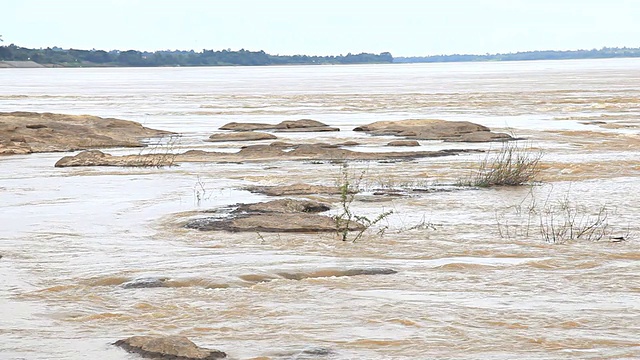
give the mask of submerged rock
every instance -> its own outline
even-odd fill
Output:
[[[73,151],[83,149],[114,147],[139,147],[144,146],[140,139],[173,134],[170,132],[147,128],[136,122],[124,120],[85,115],[73,115],[27,112],[0,112],[0,154],[23,154],[45,152]]]
[[[330,210],[330,206],[326,204],[318,202],[307,200],[282,199],[272,201],[250,204],[240,204],[233,212],[250,213],[313,213],[324,212]]]
[[[332,217],[308,213],[254,213],[241,215],[235,217],[222,219],[218,218],[203,218],[190,221],[185,225],[187,228],[205,231],[255,232],[288,232],[305,233],[332,232],[344,230],[344,227],[337,227],[336,221]],[[363,225],[353,222],[349,225],[349,230],[355,231],[363,229]]]
[[[452,121],[425,119],[418,120],[386,121],[375,122],[371,124],[354,128],[354,131],[362,131],[374,135],[391,135],[404,137],[421,140],[439,140],[461,142],[476,142],[503,141],[513,139],[510,135],[502,133],[492,133],[488,127],[466,121]]]
[[[344,225],[339,225],[332,217],[316,214],[330,209],[329,205],[312,201],[287,199],[281,199],[262,203],[248,204],[239,204],[235,210],[231,212],[231,216],[222,218],[218,217],[210,217],[191,220],[184,227],[204,231],[256,232],[284,232],[309,233],[342,231],[346,229]],[[352,221],[349,225],[349,230],[355,231],[362,230],[364,225]]]
[[[340,129],[331,127],[323,123],[314,120],[306,119],[300,119],[302,120],[290,121],[284,121],[278,124],[252,123],[241,123],[233,122],[226,124],[219,128],[221,130],[246,131],[263,130],[271,130],[279,132],[314,132],[337,131]]]
[[[216,152],[210,152],[199,150],[192,150],[179,154],[166,153],[139,155],[113,156],[95,150],[82,152],[74,156],[68,156],[63,158],[56,163],[56,167],[79,166],[124,166],[153,167],[166,166],[181,162],[211,162],[228,163],[265,162],[282,160],[295,161],[321,160],[332,161],[354,160],[371,161],[400,160],[411,160],[420,158],[450,156],[470,152],[479,152],[479,150],[457,149],[449,149],[434,151],[373,152],[361,152],[353,151],[323,144],[300,144],[290,151],[279,146],[261,145],[246,146],[236,153]]]
[[[388,268],[356,268],[352,269],[326,269],[307,272],[279,272],[277,275],[283,278],[291,280],[300,280],[312,278],[335,277],[347,277],[365,275],[387,275],[396,274],[398,271]]]
[[[167,278],[139,278],[123,283],[121,286],[126,289],[135,288],[145,288],[166,287],[166,281],[170,279]]]
[[[311,359],[317,356],[327,356],[335,354],[335,353],[332,349],[324,347],[307,347],[300,352],[296,358],[297,359]]]
[[[406,147],[411,147],[420,146],[419,142],[414,140],[395,140],[388,143],[387,142],[387,146]]]
[[[268,133],[249,131],[240,131],[242,132],[219,133],[211,135],[206,141],[211,142],[241,141],[247,141],[270,140],[277,139],[276,136]]]
[[[256,193],[267,194],[265,195],[273,196],[307,195],[315,195],[319,194],[336,195],[341,193],[341,189],[339,187],[331,186],[315,185],[299,183],[290,185],[274,186],[255,186],[247,187],[246,190]]]
[[[199,347],[187,338],[183,336],[134,336],[126,339],[118,340],[113,344],[124,349],[129,352],[136,353],[143,357],[159,359],[174,360],[209,360],[226,358],[226,353],[221,351],[203,348]]]
[[[114,156],[98,150],[86,150],[74,156],[66,156],[57,161],[54,166],[57,167],[95,166],[111,166],[134,167],[157,167],[170,166],[174,165],[176,156],[170,153],[164,154],[131,155],[123,156]]]

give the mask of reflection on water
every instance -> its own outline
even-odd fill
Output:
[[[183,334],[202,346],[219,348],[239,359],[261,356],[288,358],[308,347],[330,348],[334,359],[408,359],[425,358],[630,359],[640,357],[640,288],[637,240],[614,243],[607,241],[551,245],[536,236],[501,238],[496,215],[522,213],[533,196],[540,204],[570,197],[587,210],[606,204],[612,209],[609,220],[613,231],[637,235],[640,205],[635,194],[639,193],[640,60],[610,60],[504,63],[235,68],[101,69],[17,69],[0,71],[0,111],[43,111],[118,117],[185,134],[173,150],[199,149],[237,152],[239,144],[202,142],[224,122],[253,122],[311,118],[342,128],[337,134],[277,134],[285,142],[335,142],[353,139],[362,144],[352,149],[379,152],[390,139],[350,132],[351,127],[383,119],[433,118],[470,120],[525,137],[534,148],[544,150],[542,185],[534,187],[475,190],[409,191],[410,196],[377,198],[372,194],[353,204],[359,214],[371,216],[392,208],[384,236],[372,233],[357,243],[340,242],[332,235],[206,233],[184,229],[182,224],[203,210],[268,198],[242,190],[246,185],[280,185],[300,182],[333,185],[340,175],[339,165],[328,163],[275,162],[270,164],[188,164],[162,169],[94,168],[53,168],[62,154],[41,154],[0,158],[0,256],[0,354],[7,359],[135,359],[108,344],[122,337],[146,334]],[[426,189],[454,183],[467,175],[485,155],[465,155],[397,163],[354,163],[354,171],[365,171],[364,185],[371,193],[380,188]],[[496,149],[496,144],[449,144],[424,140],[419,150],[458,148]],[[345,270],[366,268],[393,268],[398,274],[343,276]],[[141,279],[158,283],[156,287],[126,286]],[[311,199],[335,202],[336,197],[315,194]],[[141,150],[115,149],[114,154],[136,153]]]

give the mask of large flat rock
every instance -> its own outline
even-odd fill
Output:
[[[278,132],[316,132],[339,131],[339,129],[327,125],[318,121],[307,119],[300,119],[302,120],[288,121],[283,121],[277,124],[255,123],[243,123],[233,122],[226,124],[219,128],[221,130],[246,131],[265,130],[270,130]]]
[[[208,218],[197,219],[187,223],[186,227],[203,231],[255,232],[292,233],[312,233],[333,232],[345,230],[338,227],[336,222],[332,217],[309,213],[256,213],[254,214],[241,215],[230,219]],[[362,226],[353,222],[349,227],[349,230],[354,231],[361,230]]]
[[[148,128],[136,122],[111,118],[104,118],[87,115],[70,115],[46,113],[22,112],[0,113],[0,155],[23,154],[42,152],[55,152],[114,147],[139,147],[145,145],[140,141],[145,138],[165,136],[171,134],[170,132]]]
[[[276,136],[268,133],[253,131],[242,131],[238,132],[219,133],[213,134],[205,141],[212,142],[216,142],[239,141],[247,141],[270,140],[277,139]]]
[[[411,139],[422,140],[438,140],[458,142],[482,142],[511,140],[513,138],[509,134],[491,132],[489,128],[484,126],[466,121],[452,121],[429,119],[420,119],[418,120],[384,121],[376,122],[355,128],[354,131],[362,131],[374,135],[388,135],[399,136]]]
[[[135,336],[116,341],[114,345],[118,346],[129,352],[136,353],[146,358],[173,360],[209,360],[226,358],[226,353],[216,350],[201,348],[184,336]]]
[[[206,217],[189,221],[184,227],[204,231],[254,232],[299,233],[310,233],[333,232],[345,230],[346,226],[337,222],[334,218],[316,213],[327,211],[331,208],[325,204],[306,200],[280,199],[267,202],[248,204],[238,204],[228,217]],[[354,221],[347,225],[349,230],[355,231],[364,229],[363,225]]]
[[[236,153],[216,152],[210,152],[199,150],[191,150],[184,153],[176,154],[165,153],[137,155],[113,156],[97,150],[85,151],[73,156],[65,156],[54,165],[58,167],[85,166],[139,166],[143,167],[171,165],[175,163],[186,162],[208,162],[233,163],[283,161],[302,161],[315,160],[332,161],[355,160],[369,161],[384,160],[409,160],[421,158],[448,156],[469,152],[476,152],[477,150],[458,149],[433,151],[379,152],[358,152],[345,149],[328,147],[317,145],[301,145],[290,151],[279,146],[261,145],[251,145],[243,148]]]

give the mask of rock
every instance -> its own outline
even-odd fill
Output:
[[[304,349],[294,358],[297,359],[313,359],[318,356],[327,356],[335,354],[335,353],[332,349],[324,347],[309,347]]]
[[[398,272],[394,270],[387,268],[363,268],[359,269],[354,269],[346,270],[343,274],[343,276],[349,276],[370,275],[384,275],[395,274]]]
[[[24,138],[18,138],[2,139],[2,135],[0,133],[0,155],[20,155],[29,154],[33,152],[32,148],[29,145]]]
[[[190,150],[181,154],[155,154],[115,156],[94,151],[86,151],[74,156],[65,157],[56,163],[56,167],[77,166],[129,166],[156,167],[172,165],[179,162],[208,162],[231,163],[256,162],[266,162],[282,160],[295,161],[323,160],[327,161],[346,160],[378,161],[399,160],[409,160],[428,157],[450,156],[468,152],[481,152],[480,150],[450,149],[435,151],[415,151],[393,152],[360,152],[323,145],[311,144],[300,144],[290,151],[279,146],[261,145],[253,145],[242,148],[239,152],[234,153],[218,152],[210,152],[199,150]]]
[[[199,347],[187,338],[183,336],[134,336],[126,339],[116,341],[114,345],[118,346],[129,352],[136,353],[143,357],[150,358],[172,360],[209,360],[226,358],[226,353],[218,350],[207,349]]]
[[[313,213],[324,212],[330,210],[330,206],[319,202],[304,200],[282,199],[272,201],[250,204],[240,204],[234,212],[247,213]]]
[[[424,119],[420,120],[384,121],[375,122],[371,124],[355,128],[354,131],[362,131],[374,135],[388,135],[401,136],[413,139],[424,140],[437,140],[465,142],[503,141],[513,139],[508,134],[491,132],[490,129],[484,126],[466,121],[452,121]]]
[[[121,286],[126,289],[135,288],[146,288],[165,287],[167,282],[168,278],[139,278],[123,283]]]
[[[237,141],[247,141],[270,140],[276,139],[278,138],[274,135],[266,133],[250,131],[240,131],[242,132],[220,133],[214,134],[209,137],[208,142],[214,142]]]
[[[131,121],[85,115],[70,115],[46,113],[22,112],[0,112],[0,154],[25,154],[35,152],[49,152],[72,151],[84,149],[114,147],[140,147],[145,145],[139,140],[144,138],[157,137],[171,134],[170,132],[152,129],[144,127],[138,123]]]
[[[407,147],[411,147],[420,146],[419,142],[414,140],[395,140],[388,143],[387,142],[387,146]]]
[[[396,274],[398,271],[388,268],[357,268],[353,269],[344,270],[338,269],[327,269],[309,272],[281,272],[276,275],[289,280],[300,280],[312,278],[335,277],[347,277],[365,275],[387,275]]]
[[[335,149],[340,147],[340,144],[319,143],[305,144],[297,144],[280,141],[276,141],[269,144],[270,148],[271,147],[282,149],[296,149],[302,146],[309,146],[313,147],[324,148]],[[245,148],[250,146],[246,146]]]
[[[219,128],[221,130],[246,131],[263,130],[271,130],[279,132],[314,132],[337,131],[340,129],[331,127],[323,123],[314,120],[306,119],[300,119],[302,120],[290,121],[284,121],[278,124],[252,123],[241,123],[233,122],[226,124]]]
[[[300,351],[289,351],[279,352],[272,354],[272,357],[265,357],[264,360],[279,359],[311,360],[314,360],[328,358],[333,358],[336,353],[333,349],[320,346],[312,346],[304,349]],[[256,358],[251,360],[257,360]]]
[[[125,156],[114,156],[102,152],[98,150],[86,150],[74,156],[66,156],[57,161],[54,166],[59,167],[92,166],[112,166],[135,167],[161,167],[174,165],[175,155],[170,153],[164,154],[131,155]]]
[[[336,195],[341,193],[340,187],[330,186],[314,185],[298,183],[297,184],[278,186],[255,186],[247,187],[246,190],[256,193],[260,193],[272,196],[308,195],[315,195],[319,194]]]
[[[232,211],[229,217],[207,217],[189,221],[184,227],[204,231],[256,232],[284,232],[307,233],[333,232],[346,230],[346,226],[341,223],[340,227],[333,218],[315,213],[329,210],[329,205],[311,201],[286,199],[253,204],[239,204],[236,210]],[[355,231],[364,229],[363,225],[353,221],[348,226],[348,230]]]
[[[216,218],[205,218],[193,220],[187,223],[184,227],[204,231],[254,232],[284,232],[307,233],[334,232],[344,230],[344,227],[338,228],[336,222],[333,218],[326,216],[308,213],[254,213],[224,219]],[[349,230],[355,231],[363,229],[362,224],[350,223]]]

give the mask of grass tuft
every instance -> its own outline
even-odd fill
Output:
[[[480,164],[479,168],[466,180],[459,182],[459,185],[481,187],[506,186],[519,186],[527,184],[534,181],[540,170],[540,161],[543,156],[543,151],[535,150],[529,146],[523,147],[515,141],[502,142],[502,147],[496,152],[490,152]]]

